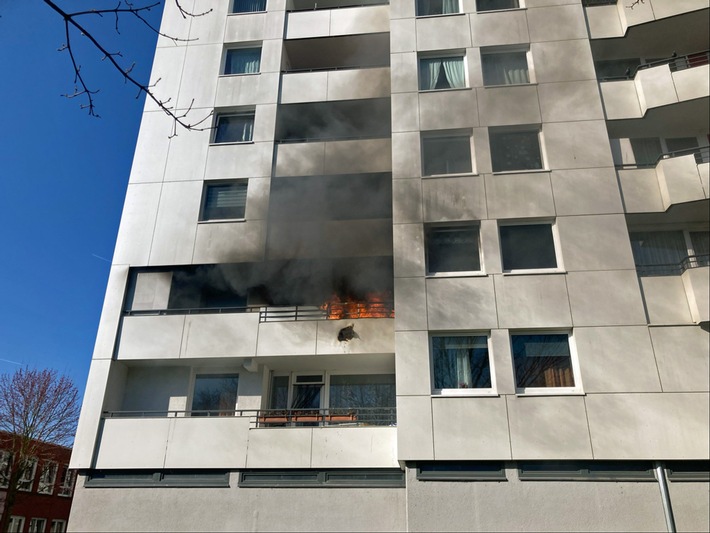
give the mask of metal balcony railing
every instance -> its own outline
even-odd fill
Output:
[[[250,418],[250,427],[308,427],[343,426],[354,427],[377,426],[396,426],[396,407],[350,407],[348,408],[297,409],[227,410],[144,410],[122,411],[104,411],[102,415],[104,419],[184,418],[203,417],[233,417]]]
[[[640,65],[633,69],[629,68],[622,76],[612,76],[599,78],[599,81],[615,81],[630,80],[634,79],[638,71],[663,65],[668,64],[671,72],[679,71],[710,64],[710,49],[705,51],[697,52],[681,56],[677,56],[675,53],[668,58],[647,63]]]
[[[312,68],[306,68],[288,69],[280,71],[283,74],[301,73],[316,72],[333,71],[356,70],[362,70],[380,68],[390,68],[390,63],[383,63],[381,64],[377,64],[364,66],[358,65],[348,65],[324,67]]]
[[[260,311],[259,322],[299,321],[304,320],[329,320],[375,318],[394,318],[394,302],[389,300],[381,301],[349,302],[332,302],[319,306],[266,307]]]
[[[609,5],[616,5],[618,2],[618,0],[583,0],[583,3],[582,1],[584,7],[591,7]]]
[[[680,275],[689,269],[710,266],[710,254],[702,254],[687,257],[677,263],[642,265],[636,265],[638,275],[643,277],[662,276],[671,276]]]
[[[704,146],[702,147],[692,148],[663,153],[658,156],[655,161],[647,163],[624,163],[615,165],[617,169],[642,168],[655,168],[661,160],[690,155],[694,155],[695,157],[696,164],[710,163],[710,146]]]
[[[299,143],[322,142],[350,141],[355,140],[386,139],[391,139],[391,134],[384,135],[380,133],[369,135],[349,136],[327,135],[316,137],[291,138],[279,139],[275,139],[275,144],[292,144]]]
[[[240,313],[248,313],[259,312],[262,308],[258,306],[237,306],[233,307],[215,307],[193,308],[178,308],[151,310],[124,310],[124,316],[151,316],[180,315],[187,314],[191,315],[202,314],[217,314]]]
[[[323,0],[319,1],[313,0],[293,0],[293,7],[287,8],[287,12],[311,11],[316,10],[339,9],[357,7],[365,7],[377,5],[389,5],[389,0]]]

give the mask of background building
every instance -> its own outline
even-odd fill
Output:
[[[42,443],[38,449],[38,457],[34,460],[31,470],[21,477],[18,486],[18,492],[11,513],[11,517],[8,526],[8,533],[63,533],[66,529],[76,477],[76,472],[69,470],[68,465],[72,449],[66,447],[52,444]],[[18,466],[12,452],[17,437],[7,433],[0,433],[0,514],[5,508],[6,497],[11,471]]]
[[[210,15],[184,19],[167,3],[161,31],[190,38],[178,44],[159,38],[152,78],[178,108],[213,114],[213,129],[170,137],[172,121],[150,102],[146,104],[71,465],[80,472],[70,523],[72,530],[473,530],[662,531],[667,529],[708,530],[708,191],[708,0],[647,0],[629,9],[629,1],[529,0],[323,0],[204,0],[193,4]]]

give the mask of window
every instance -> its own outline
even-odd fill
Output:
[[[710,461],[698,460],[700,461],[687,460],[689,461],[671,461],[666,463],[666,470],[669,480],[674,482],[681,481],[710,481]]]
[[[455,272],[477,272],[481,270],[479,248],[479,227],[475,226],[429,226],[425,230],[427,270],[428,274],[433,274]]]
[[[157,471],[147,470],[93,470],[87,478],[85,486],[89,488],[151,487],[229,487],[229,472],[222,470],[175,470],[170,469]]]
[[[516,9],[520,7],[519,0],[476,0],[476,6],[478,12],[499,10],[512,9]]]
[[[54,462],[45,462],[41,471],[38,486],[37,492],[44,494],[52,494],[54,490],[54,486],[56,479],[58,465]]]
[[[216,119],[214,142],[216,144],[238,142],[250,142],[253,138],[253,132],[255,115],[252,111],[251,113],[247,113],[223,115],[218,115]]]
[[[453,89],[466,87],[466,79],[464,59],[464,55],[454,55],[456,56],[440,57],[420,58],[419,64],[420,82],[420,90],[424,91],[431,90]]]
[[[488,49],[482,48],[481,53],[483,80],[485,86],[505,85],[526,84],[530,83],[528,67],[527,50],[493,49]]]
[[[472,173],[471,142],[470,134],[458,135],[431,135],[423,134],[422,139],[422,172],[423,176]]]
[[[425,16],[438,15],[455,14],[461,12],[459,0],[417,0],[417,16]]]
[[[337,469],[317,470],[287,470],[266,469],[262,470],[245,470],[240,473],[239,487],[269,487],[278,488],[287,487],[291,488],[328,487],[405,487],[405,476],[403,471],[399,469],[353,469],[341,470]]]
[[[203,205],[200,220],[205,221],[212,220],[235,219],[243,219],[245,215],[245,208],[246,204],[248,180],[239,180],[228,182],[209,182],[205,184],[203,196]]]
[[[42,518],[32,518],[29,523],[28,533],[44,533],[46,525],[46,520]]]
[[[60,477],[60,487],[58,493],[59,496],[71,497],[73,493],[74,486],[76,479],[76,471],[70,471],[67,465],[62,468],[62,473]]]
[[[632,249],[637,270],[640,276],[658,276],[679,275],[689,268],[706,266],[710,265],[710,233],[703,231],[674,230],[676,231],[659,231],[631,232],[630,237]]]
[[[539,127],[529,128],[522,129],[500,128],[489,128],[489,135],[492,165],[493,172],[502,172],[532,170],[538,170],[543,168],[543,162],[540,145],[540,132]]]
[[[8,527],[8,533],[22,533],[24,528],[24,521],[25,521],[24,517],[18,516],[11,516],[9,520]]]
[[[492,384],[487,335],[451,335],[449,336],[435,336],[431,337],[432,362],[434,377],[434,390],[442,392],[449,392],[476,389],[485,389],[492,390]]]
[[[509,272],[519,270],[558,268],[552,224],[548,223],[536,223],[538,224],[500,225],[500,240],[503,270]]]
[[[260,73],[261,48],[239,48],[227,49],[226,54],[223,75],[248,74]]]
[[[266,11],[266,0],[233,0],[231,11],[233,13],[240,13],[261,12]]]
[[[31,491],[34,481],[36,473],[37,467],[37,458],[31,458],[26,462],[18,483],[18,489],[21,491]]]
[[[10,472],[12,467],[12,460],[13,456],[12,452],[2,450],[0,453],[0,488],[7,488],[9,483]]]
[[[434,462],[423,462],[417,463],[417,479],[421,481],[507,481],[504,465],[502,461],[479,462],[465,461],[461,462],[447,461],[438,461]]]
[[[195,378],[195,382],[192,401],[192,416],[233,416],[236,408],[238,384],[238,374],[197,374]]]
[[[654,471],[650,462],[644,461],[526,461],[518,463],[519,479],[523,481],[532,480],[563,480],[586,481],[655,481]]]
[[[571,388],[575,386],[575,382],[569,338],[569,334],[559,333],[520,333],[511,335],[512,350],[516,383],[518,389],[561,387]]]
[[[50,527],[50,533],[65,533],[66,529],[66,522],[63,520],[52,520]]]

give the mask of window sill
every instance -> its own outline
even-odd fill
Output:
[[[527,83],[504,84],[486,85],[484,84],[483,88],[486,89],[504,88],[511,87],[517,87],[538,86],[537,82],[529,82]]]
[[[524,7],[518,7],[516,8],[508,8],[504,9],[476,11],[477,14],[493,13],[508,12],[519,11],[526,10],[526,8]]]
[[[441,390],[434,390],[432,393],[432,398],[450,398],[473,397],[497,397],[501,396],[495,390],[479,389],[481,390],[471,389],[445,389]]]
[[[486,277],[489,275],[485,272],[481,271],[463,271],[459,272],[449,272],[431,273],[427,273],[425,277],[427,279],[456,278],[473,277]]]
[[[238,77],[253,76],[257,76],[261,74],[261,72],[255,72],[253,73],[239,73],[221,74],[220,73],[219,78],[227,78]]]
[[[555,274],[565,274],[568,272],[566,270],[559,268],[540,268],[536,269],[522,269],[510,271],[503,271],[502,275],[506,276],[527,275]]]
[[[436,18],[443,17],[449,17],[465,15],[467,14],[462,12],[457,12],[455,13],[444,13],[440,14],[422,15],[416,15],[416,19]]]
[[[215,142],[211,142],[208,146],[221,146],[242,145],[247,145],[254,144],[253,140],[249,141],[238,141],[218,142],[220,143]]]
[[[232,16],[247,15],[253,14],[268,13],[266,12],[268,11],[264,10],[262,11],[258,11],[238,12],[232,12],[228,13],[228,16]]]
[[[220,219],[200,220],[199,219],[198,224],[205,224],[228,223],[239,223],[246,222],[246,218],[236,218],[232,219]]]
[[[435,89],[419,89],[419,93],[439,93],[459,91],[469,91],[473,89],[470,87],[457,87],[457,88]]]
[[[467,172],[465,173],[438,174],[424,175],[423,174],[422,179],[448,178],[451,177],[470,177],[479,176],[480,174],[476,172]]]
[[[552,396],[585,396],[585,393],[580,388],[572,387],[548,387],[544,388],[538,388],[516,389],[516,397],[529,397]]]
[[[550,172],[550,169],[542,168],[544,169],[525,169],[521,170],[499,171],[493,171],[492,174],[495,175],[505,175],[524,174],[539,173],[543,173]]]

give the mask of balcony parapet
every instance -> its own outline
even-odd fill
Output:
[[[710,58],[710,52],[703,52],[673,58],[644,66],[633,73],[633,77],[625,77],[608,81],[601,81],[600,87],[606,112],[607,120],[618,120],[642,118],[646,113],[650,109],[710,96],[710,66],[708,62]]]
[[[391,137],[362,137],[349,139],[293,139],[277,144],[276,152],[275,176],[304,176],[360,173],[391,172],[392,168],[391,145]]]
[[[297,103],[327,101],[348,100],[390,97],[390,71],[389,66],[376,67],[362,68],[313,69],[305,71],[297,71],[285,72],[282,77],[281,103]]]
[[[287,14],[287,20],[286,39],[294,39],[376,33],[389,32],[389,5],[365,5],[357,7],[346,7],[339,9],[321,9],[309,11],[292,11]]]
[[[642,3],[638,3],[631,9],[627,0],[583,0],[587,17],[591,39],[615,38],[623,37],[629,28],[635,26],[703,9],[707,9],[708,5],[705,0],[686,0],[682,2],[663,0],[646,0]]]
[[[662,212],[674,205],[706,199],[710,197],[709,175],[710,171],[710,146],[696,149],[679,151],[662,154],[656,162],[649,165],[625,164],[617,165],[618,174],[627,213]]]

